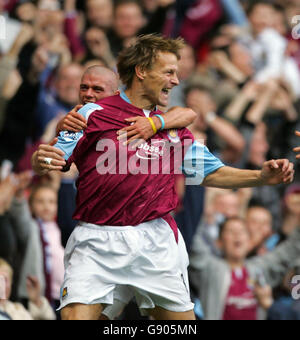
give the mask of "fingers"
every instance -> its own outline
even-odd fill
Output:
[[[49,144],[50,146],[54,146],[58,141],[58,139],[56,136]]]
[[[287,170],[284,173],[284,180],[283,178],[284,183],[288,184],[292,182],[294,178],[295,171],[294,170],[294,165],[293,163],[289,163]]]
[[[129,133],[124,133],[118,136],[117,139],[120,140],[125,140],[131,137],[136,137],[133,139],[136,139],[142,136],[135,130],[131,131],[127,132]]]
[[[63,151],[53,146],[44,144],[42,144],[39,146],[38,153],[50,153],[52,154],[48,156],[44,156],[47,157],[52,158],[57,157],[57,156],[61,158],[65,155]]]
[[[66,163],[66,162],[63,157],[64,153],[59,149],[49,145],[41,145],[39,148],[37,155],[37,159],[39,164],[43,170],[48,170],[50,171],[55,170],[59,171],[62,170]],[[51,164],[48,164],[45,162],[45,158],[51,158]]]
[[[80,121],[81,122],[86,123],[86,119],[80,114],[76,111],[71,111],[66,117],[70,118],[71,120],[72,118]]]
[[[290,163],[288,159],[280,159],[278,160],[271,160],[270,162],[270,166],[275,169],[277,169],[281,168],[283,172],[286,172],[288,169],[290,164],[293,164],[291,163]]]
[[[300,152],[300,147],[297,147],[293,148],[293,151],[296,152]]]
[[[75,112],[73,111],[77,112],[84,106],[80,104],[78,105],[74,106],[76,107],[70,112]]]
[[[62,127],[65,131],[79,132],[80,131],[86,129],[87,125],[86,123],[70,116],[64,119]]]
[[[123,135],[127,133],[136,129],[137,128],[133,125],[129,126],[118,131],[117,132],[118,135]]]
[[[135,122],[141,117],[133,117],[129,118],[126,118],[125,121],[128,122]]]
[[[125,144],[125,145],[129,145],[129,143],[132,148],[136,148],[140,145],[146,141],[139,135],[135,135],[135,136],[129,139]]]
[[[274,169],[278,169],[279,168],[279,164],[278,166],[277,161],[273,160],[272,160],[268,162],[270,163],[269,164],[270,168]]]
[[[288,168],[290,163],[288,159],[281,159],[275,162],[280,166],[281,166],[282,171],[285,172],[286,172]]]
[[[295,135],[299,137],[300,137],[300,131],[295,131]]]

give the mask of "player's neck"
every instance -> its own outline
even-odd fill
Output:
[[[151,111],[155,109],[156,105],[151,102],[144,94],[141,88],[133,85],[131,88],[125,90],[125,93],[129,99],[132,105],[133,105],[141,109],[147,110],[151,110]]]

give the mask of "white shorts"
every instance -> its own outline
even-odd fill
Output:
[[[147,314],[147,310],[152,309],[158,306],[170,311],[183,312],[192,310],[194,306],[190,298],[187,270],[189,262],[184,241],[179,231],[179,240],[177,244],[172,230],[167,222],[161,218],[135,226],[99,226],[80,222],[71,235],[65,250],[65,275],[61,293],[61,302],[59,310],[72,303],[91,304],[101,304],[108,309],[106,315],[112,319],[120,312],[120,308],[114,309],[108,305],[113,305],[114,301],[119,301],[122,308],[135,296],[138,305],[143,315]]]

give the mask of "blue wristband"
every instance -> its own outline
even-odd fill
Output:
[[[164,130],[165,126],[165,122],[163,117],[161,115],[157,114],[158,115],[154,115],[160,119],[162,125],[160,129],[160,131]]]

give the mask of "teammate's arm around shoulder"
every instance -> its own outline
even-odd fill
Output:
[[[192,109],[179,107],[173,107],[166,112],[159,115],[155,115],[152,117],[155,128],[155,130],[149,121],[148,117],[141,117],[139,116],[126,119],[127,123],[131,123],[131,125],[120,130],[116,133],[119,135],[118,139],[121,140],[127,138],[126,145],[138,139],[147,140],[156,134],[156,132],[160,130],[175,129],[183,128],[188,126],[193,123],[193,122],[197,116],[195,112]]]

